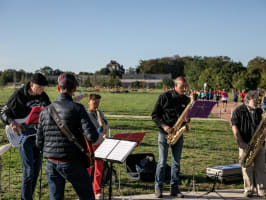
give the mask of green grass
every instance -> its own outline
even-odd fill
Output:
[[[149,92],[143,92],[143,90],[136,91],[127,93],[119,93],[101,92],[97,92],[102,96],[100,108],[104,111],[105,114],[122,115],[122,114],[127,115],[150,115],[152,111],[154,105],[159,95],[164,90],[153,90],[152,92],[148,91]],[[10,96],[14,91],[14,89],[5,87],[0,89],[0,105],[5,104]],[[49,87],[45,89],[45,90],[49,97],[52,102],[58,97],[58,93],[55,87]],[[82,88],[75,93],[75,95],[79,95],[79,92],[86,93],[90,94],[86,89]],[[86,98],[80,101],[87,109],[88,107]]]
[[[237,145],[228,122],[220,121],[213,121],[191,120],[191,131],[184,134],[184,143],[181,162],[181,190],[185,191],[191,189],[191,180],[194,175],[196,183],[196,190],[205,190],[210,189],[212,183],[206,179],[206,167],[228,164],[237,163],[238,157],[238,152]],[[157,90],[152,92],[132,92],[127,94],[102,92],[100,93],[102,97],[101,108],[106,114],[150,115],[155,102],[162,91]],[[110,125],[112,135],[124,132],[134,132],[145,131],[146,135],[143,140],[140,146],[135,149],[133,153],[153,153],[158,162],[158,144],[157,146],[158,131],[153,122],[149,119],[115,118],[107,118]],[[20,194],[21,176],[21,166],[18,151],[12,149],[2,156],[3,165],[2,176],[2,188],[1,199],[19,199]],[[154,192],[154,182],[143,182],[129,179],[126,173],[123,165],[114,164],[117,172],[121,171],[121,194],[126,195],[150,193]],[[42,191],[42,199],[48,199],[49,192],[44,170],[44,166],[45,162],[43,162]],[[1,102],[5,103],[13,90],[2,88],[0,94]],[[220,184],[219,189],[226,188],[243,188],[242,182],[232,183]],[[65,196],[68,199],[77,197],[69,182],[66,187]],[[7,143],[4,129],[4,125],[0,122],[0,140],[1,144]],[[47,88],[47,92],[51,100],[55,100],[58,94],[54,88]],[[118,195],[117,185],[113,185],[113,194]],[[164,189],[169,190],[169,182],[165,182]],[[39,190],[37,185],[35,196],[37,200]],[[88,107],[85,98],[81,103],[86,107]],[[168,157],[168,164],[171,164],[170,154]],[[109,191],[105,189],[105,195]]]
[[[211,187],[211,183],[206,180],[205,172],[207,167],[225,164],[237,163],[238,151],[237,146],[232,134],[228,123],[221,121],[200,121],[196,120],[191,122],[191,131],[184,134],[184,143],[181,164],[181,190],[189,190],[192,176],[194,175],[196,182],[196,188],[199,190],[208,189]],[[133,153],[153,153],[158,161],[158,151],[157,140],[158,132],[152,121],[148,119],[140,119],[108,118],[111,128],[112,135],[123,132],[130,132],[145,131],[146,135],[143,140],[140,146],[135,149]],[[2,157],[3,161],[2,184],[2,191],[7,191],[2,194],[2,199],[6,199],[10,194],[12,198],[18,198],[20,187],[21,165],[20,166],[18,151],[11,149],[11,155],[10,172],[9,167],[10,152],[3,155]],[[121,171],[121,193],[125,195],[153,193],[154,183],[152,182],[144,182],[128,179],[127,175],[124,169],[124,165],[114,164],[118,174],[119,168]],[[42,189],[43,200],[48,198],[48,186],[45,176],[43,176]],[[242,183],[231,183],[229,184],[221,184],[219,188],[242,188]],[[69,183],[66,190],[66,197],[70,198],[75,196],[75,193]],[[11,193],[8,193],[8,174],[11,173],[10,188]],[[114,191],[114,195],[118,195],[117,186],[113,186]],[[165,182],[165,187],[166,191],[169,187],[169,182]],[[171,165],[170,154],[168,157],[168,164]],[[43,174],[45,169],[43,165]],[[1,129],[2,135],[3,133],[3,129]]]

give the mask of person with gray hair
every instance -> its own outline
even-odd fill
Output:
[[[259,92],[255,90],[251,90],[251,92],[250,90],[244,98],[244,103],[247,104],[248,104],[251,99],[254,99],[258,101],[259,97]],[[259,105],[258,103],[257,105]]]
[[[249,143],[259,124],[262,119],[262,114],[263,112],[261,108],[259,108],[259,96],[257,91],[249,91],[245,97],[244,103],[236,108],[233,113],[231,121],[233,134],[236,138],[239,149],[239,157],[242,157],[243,154],[249,150]],[[266,197],[265,184],[265,175],[264,171],[265,155],[265,149],[263,145],[253,160],[253,166],[246,168],[242,167],[242,172],[244,183],[244,197],[252,197],[254,191],[255,186],[259,197]]]

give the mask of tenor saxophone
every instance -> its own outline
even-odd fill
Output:
[[[256,130],[249,144],[249,148],[248,152],[244,152],[242,156],[240,158],[240,163],[242,167],[246,168],[251,166],[256,155],[260,149],[264,142],[266,137],[266,131],[264,127],[264,123],[266,122],[266,112],[264,112],[262,116],[262,120],[261,120],[259,125]]]
[[[187,122],[186,124],[182,126],[182,125],[185,120],[185,118],[187,114],[192,106],[193,105],[194,101],[193,97],[190,97],[190,102],[186,107],[184,111],[182,113],[173,127],[173,131],[166,136],[167,144],[169,144],[174,145],[183,134],[185,131],[189,130],[189,125]]]

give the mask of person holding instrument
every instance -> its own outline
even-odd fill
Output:
[[[30,113],[32,108],[36,106],[40,106],[40,107],[49,105],[50,103],[49,97],[47,95],[44,91],[45,88],[48,84],[47,79],[41,73],[37,73],[32,76],[30,81],[21,88],[14,92],[12,96],[9,99],[6,105],[2,108],[1,113],[1,118],[4,123],[9,125],[14,132],[18,134],[28,135],[32,135],[36,134],[36,130],[33,128],[25,127],[23,131],[21,124],[17,123],[14,119],[21,119],[27,117]],[[35,144],[35,136],[31,136],[22,144],[18,147],[22,165],[22,173],[21,196],[21,200],[32,200],[38,177],[41,166],[41,156],[40,152]]]
[[[162,198],[163,183],[165,175],[165,168],[167,159],[169,144],[167,144],[166,136],[172,133],[173,129],[173,126],[176,122],[191,100],[185,94],[188,89],[188,85],[186,79],[181,76],[176,78],[174,90],[168,91],[160,95],[155,105],[154,109],[152,113],[152,119],[155,123],[159,130],[158,140],[159,150],[159,158],[156,170],[155,181],[155,196],[158,198]],[[171,158],[172,159],[170,189],[170,195],[180,198],[183,198],[184,196],[180,191],[178,187],[180,180],[179,176],[180,170],[180,160],[182,151],[183,141],[183,134],[179,139],[174,145],[170,145],[172,151]],[[187,118],[183,120],[188,122]]]
[[[236,138],[239,149],[239,157],[241,158],[245,152],[248,152],[250,148],[249,144],[254,134],[262,119],[262,114],[263,112],[261,108],[258,108],[258,91],[250,91],[245,95],[244,103],[236,108],[233,113],[231,121],[233,134]],[[265,197],[265,174],[264,172],[265,154],[264,144],[259,150],[255,157],[253,162],[253,166],[247,167],[248,168],[242,167],[242,171],[244,183],[244,197],[252,197],[254,190],[255,186],[257,190],[258,196]],[[264,122],[264,129],[266,125]]]
[[[91,179],[87,170],[88,165],[87,164],[88,157],[84,158],[85,151],[81,151],[87,148],[87,143],[94,143],[98,138],[98,134],[96,129],[92,123],[83,105],[78,103],[74,102],[72,97],[77,87],[77,81],[74,75],[69,73],[63,73],[58,78],[57,90],[60,93],[55,102],[44,108],[40,115],[40,122],[38,128],[36,142],[37,146],[43,153],[43,157],[46,158],[46,174],[49,187],[49,192],[50,200],[60,200],[64,199],[64,191],[66,180],[70,182],[78,195],[80,200],[94,200],[95,198],[92,187]],[[55,121],[54,113],[57,113],[57,120]],[[91,148],[90,155],[93,158],[93,152]],[[72,141],[68,138],[71,132],[71,139],[74,138]]]
[[[100,145],[103,141],[106,136],[108,129],[108,123],[104,116],[103,112],[100,110],[98,108],[100,104],[101,96],[97,94],[90,94],[88,98],[88,106],[89,104],[88,113],[90,119],[96,128],[99,134],[99,137],[97,141],[93,144],[93,150],[95,151]],[[96,200],[97,199],[102,199],[101,187],[102,173],[103,172],[104,164],[102,160],[95,160],[94,175],[93,188]],[[89,172],[91,176],[92,173],[92,168],[89,168]]]

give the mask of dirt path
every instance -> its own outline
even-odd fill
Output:
[[[211,113],[217,116],[217,118],[223,119],[229,122],[231,121],[231,117],[232,113],[236,107],[242,104],[241,102],[236,103],[234,102],[228,102],[226,107],[225,112],[222,107],[222,103],[220,101],[218,105],[218,107],[216,104]]]

